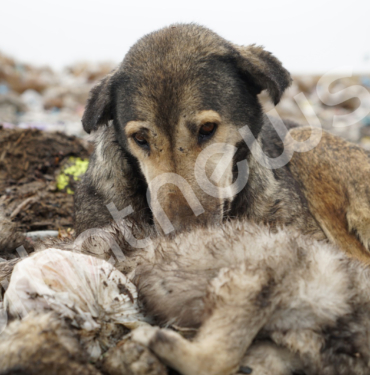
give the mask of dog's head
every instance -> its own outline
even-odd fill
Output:
[[[119,67],[93,88],[82,120],[84,129],[89,133],[112,120],[117,139],[122,148],[135,158],[148,185],[151,202],[157,226],[168,232],[172,226],[181,230],[189,224],[220,221],[228,204],[232,199],[232,192],[225,196],[225,188],[233,183],[237,174],[236,163],[240,152],[235,154],[232,162],[225,162],[225,154],[233,154],[233,149],[246,147],[238,130],[247,124],[256,138],[262,125],[262,110],[256,95],[266,88],[275,105],[279,101],[284,91],[291,81],[290,76],[277,59],[260,47],[252,46],[245,47],[234,45],[207,29],[197,25],[175,25],[145,36],[132,47]],[[211,193],[203,186],[213,184],[215,188]],[[171,225],[164,229],[166,214]]]

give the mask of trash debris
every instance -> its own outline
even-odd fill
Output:
[[[60,131],[70,135],[85,135],[80,121],[89,92],[96,80],[101,79],[113,69],[116,64],[110,63],[101,63],[97,64],[87,63],[79,63],[69,67],[60,72],[54,71],[48,67],[37,67],[22,63],[0,53],[0,122],[8,127],[33,128],[49,131]]]
[[[319,81],[321,77],[312,75],[301,75],[299,76],[293,76],[293,81],[291,87],[286,90],[279,104],[275,108],[265,91],[259,95],[262,105],[267,113],[274,108],[282,119],[289,119],[304,125],[317,124],[317,120],[324,130],[366,147],[362,141],[361,130],[365,125],[366,114],[370,115],[370,96],[361,99],[361,104],[359,99],[355,97],[357,94],[361,97],[360,89],[367,89],[370,95],[370,89],[367,83],[370,78],[362,76],[354,76],[347,78],[326,77],[327,80],[332,81],[329,92],[321,86]],[[337,105],[326,105],[321,99],[328,100],[331,94],[340,92]],[[341,124],[337,119],[335,125],[333,121],[335,116],[347,115]],[[363,110],[364,118],[359,117],[355,110],[361,105]],[[351,93],[354,97],[347,100],[345,89],[351,87]],[[318,91],[320,91],[322,97],[319,98]],[[354,123],[348,126],[349,121]]]
[[[103,260],[83,254],[55,249],[49,249],[37,253],[19,262],[14,269],[4,299],[4,306],[11,315],[23,318],[31,311],[36,312],[54,311],[62,317],[69,319],[79,332],[81,342],[89,354],[92,361],[98,359],[101,354],[117,343],[124,333],[124,328],[133,329],[146,320],[138,308],[136,287],[126,276],[117,270],[109,263]]]
[[[62,169],[56,180],[58,190],[62,190],[66,189],[68,194],[74,194],[74,182],[80,181],[80,176],[86,172],[89,163],[88,159],[84,159],[73,157],[69,157],[66,165]]]
[[[81,119],[86,101],[93,84],[107,74],[116,67],[117,63],[77,63],[58,72],[46,67],[37,67],[17,61],[5,55],[0,53],[0,122],[6,127],[35,128],[47,131],[59,131],[69,134],[81,136],[85,135],[81,123]],[[276,109],[281,117],[291,119],[306,125],[317,116],[324,130],[331,132],[353,142],[362,144],[360,130],[364,125],[361,121],[357,121],[355,111],[360,104],[360,100],[354,97],[347,99],[345,89],[350,87],[355,97],[359,87],[366,89],[370,92],[370,74],[335,79],[328,75],[327,80],[333,81],[330,85],[330,92],[323,89],[320,75],[294,75],[292,86],[287,90]],[[330,97],[331,93],[339,93],[343,100],[336,105],[329,106],[322,102],[317,94],[321,90],[324,99]],[[259,98],[267,111],[274,108],[266,93],[262,93]],[[313,107],[313,114],[308,111],[302,112],[303,98],[297,94],[304,94],[308,104]],[[340,115],[349,115],[343,123],[333,127],[333,117]],[[366,99],[361,104],[366,111],[370,112],[370,104]],[[354,120],[356,124],[347,126],[349,120]]]
[[[8,218],[6,218],[0,207],[0,262],[5,260],[1,258],[10,258],[15,257],[16,249],[21,246],[25,244],[25,235],[19,229],[17,224],[13,222]]]
[[[59,231],[56,231],[47,230],[43,231],[38,231],[28,232],[25,234],[26,238],[28,238],[34,240],[47,237],[58,237],[59,235]]]

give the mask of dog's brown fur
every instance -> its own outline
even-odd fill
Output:
[[[362,234],[368,231],[368,219],[353,205],[369,207],[369,200],[363,187],[358,198],[351,197],[353,209],[339,225],[333,214],[326,215],[316,207],[329,203],[333,191],[341,195],[352,172],[353,165],[346,160],[335,173],[329,167],[331,159],[346,159],[345,152],[360,154],[360,148],[324,135],[321,145],[320,156],[329,162],[318,163],[314,152],[297,156],[294,162],[273,170],[261,166],[255,159],[238,131],[247,124],[257,141],[267,156],[276,157],[283,153],[284,145],[258,103],[257,94],[266,88],[274,103],[278,103],[284,91],[291,81],[290,75],[276,58],[258,46],[236,46],[206,28],[194,24],[180,25],[165,28],[144,37],[133,46],[120,66],[93,88],[83,116],[83,125],[87,132],[99,130],[96,139],[96,149],[86,174],[76,194],[76,229],[78,234],[89,228],[103,227],[113,220],[106,206],[113,202],[119,211],[131,205],[135,212],[131,216],[138,222],[146,224],[148,228],[163,230],[158,221],[162,213],[153,216],[146,198],[148,190],[152,200],[158,202],[176,230],[185,230],[188,226],[219,223],[230,217],[247,218],[258,223],[267,223],[272,227],[291,225],[300,231],[316,238],[333,240],[334,231],[327,228],[336,227],[334,241],[363,261],[368,262],[368,236]],[[246,159],[249,167],[249,178],[245,187],[238,193],[227,198],[218,195],[212,196],[202,190],[196,180],[194,170],[195,161],[206,147],[221,142],[239,149],[222,177],[215,185],[221,187],[229,185],[238,178],[237,163]],[[314,165],[316,175],[328,176],[325,191],[320,192],[307,175],[308,165]],[[205,211],[196,217],[185,198],[189,186]],[[166,173],[176,174],[185,180],[179,186],[164,182],[158,192],[153,191],[152,181],[166,182]],[[206,139],[200,137],[199,130],[205,122],[217,125],[214,134]],[[359,173],[351,177],[353,183],[360,183],[369,163],[362,157]],[[206,165],[205,174],[209,178],[222,155],[215,154]],[[344,213],[346,204],[340,196],[336,207]],[[137,134],[148,143],[140,146],[134,139]],[[288,130],[298,126],[286,120],[285,125]],[[355,245],[356,251],[349,250],[350,243]],[[335,141],[342,147],[330,147]],[[341,174],[341,179],[334,178],[334,174]]]
[[[359,147],[327,133],[322,133],[315,129],[310,142],[321,141],[309,152],[296,152],[289,164],[289,168],[300,185],[309,205],[310,210],[329,240],[338,245],[350,255],[369,264],[370,238],[370,154]],[[290,131],[292,138],[300,142],[305,141],[311,136],[311,129],[303,128]],[[287,147],[292,147],[288,142]]]
[[[111,124],[98,136],[96,150],[85,178],[76,196],[76,228],[79,233],[88,228],[105,225],[112,219],[104,205],[113,202],[119,210],[131,204],[140,221],[151,222],[153,218],[146,201],[147,188],[152,193],[150,182],[164,173],[175,173],[186,180],[206,211],[197,217],[193,213],[179,188],[171,184],[164,184],[158,193],[158,201],[176,229],[183,229],[190,224],[219,223],[224,217],[247,214],[261,221],[276,223],[294,222],[303,230],[315,232],[320,230],[309,213],[303,197],[294,186],[294,182],[286,169],[262,174],[258,165],[254,166],[249,151],[238,130],[247,123],[255,137],[263,133],[263,138],[270,138],[276,134],[262,112],[256,94],[266,88],[276,103],[290,82],[290,76],[277,59],[261,48],[253,46],[243,47],[233,45],[207,29],[196,25],[176,25],[148,35],[138,42],[129,52],[120,67],[93,89],[83,117],[84,128],[89,132],[113,120]],[[210,145],[221,142],[237,147],[238,151],[217,186],[228,186],[237,176],[236,163],[247,158],[250,166],[250,182],[236,198],[211,197],[200,188],[194,176],[194,164],[201,151]],[[198,138],[199,127],[208,122],[216,124],[217,128],[212,138],[203,141]],[[206,164],[206,172],[208,179],[220,158],[219,153]],[[138,133],[148,141],[148,148],[140,147],[132,137]]]

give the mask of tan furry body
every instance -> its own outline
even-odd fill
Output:
[[[16,320],[10,323],[0,336],[0,375],[7,375],[122,375],[167,375],[166,368],[148,349],[137,343],[129,340],[123,340],[105,354],[103,360],[96,366],[90,363],[88,355],[79,341],[78,331],[58,315],[47,313],[31,313],[22,320]]]
[[[117,265],[127,272],[137,286],[140,300],[148,316],[161,326],[171,325],[198,330],[197,335],[189,342],[175,332],[150,326],[133,331],[133,339],[148,346],[162,361],[186,375],[229,375],[252,368],[255,375],[268,375],[273,368],[276,375],[291,375],[300,371],[307,375],[364,375],[369,373],[370,357],[370,272],[361,262],[349,258],[337,247],[316,241],[288,229],[272,233],[268,229],[245,222],[233,221],[221,227],[198,228],[170,239],[157,237],[147,249],[125,252],[126,259]],[[104,258],[110,258],[109,245],[103,235],[105,231],[115,235],[117,228],[108,227],[81,247],[82,252],[95,253]],[[1,336],[3,353],[6,358],[13,358],[14,354],[7,354],[10,347],[15,353],[22,348],[16,329],[10,336]],[[125,368],[127,361],[119,362],[118,349],[112,352],[113,358],[107,361],[107,368]],[[28,331],[40,338],[33,342],[40,347],[38,354],[42,357],[44,338],[38,334],[40,330]],[[25,353],[18,364],[30,369],[33,358]],[[73,244],[65,244],[65,249],[73,250]],[[22,329],[26,330],[29,322],[25,320]]]
[[[42,315],[30,314],[22,321],[12,321],[0,336],[0,374],[41,375],[65,375],[69,374],[82,375],[98,375],[101,373],[88,363],[88,358],[79,343],[76,336],[68,325],[56,315],[51,313]]]
[[[150,348],[165,362],[185,375],[228,375],[238,372],[239,366],[247,366],[253,369],[253,374],[271,374],[287,375],[300,371],[307,375],[334,375],[349,374],[364,375],[370,372],[370,271],[359,262],[346,257],[338,248],[311,240],[294,232],[280,231],[275,234],[250,224],[239,222],[226,225],[224,229],[198,229],[188,234],[179,235],[174,241],[162,241],[153,253],[141,256],[141,263],[134,273],[141,299],[148,314],[154,316],[161,325],[171,324],[200,329],[192,341],[185,340],[178,333],[153,327],[140,328],[132,334],[134,339]],[[255,339],[269,340],[260,342]]]

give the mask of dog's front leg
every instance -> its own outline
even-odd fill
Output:
[[[205,319],[194,341],[190,342],[171,330],[160,329],[155,327],[144,327],[133,332],[133,339],[147,346],[152,350],[165,362],[171,367],[176,369],[184,375],[227,375],[237,373],[242,357],[261,328],[265,325],[274,309],[275,305],[272,297],[274,293],[274,283],[271,277],[271,270],[249,269],[244,266],[234,269],[222,269],[217,277],[210,283],[208,293],[205,302]]]

